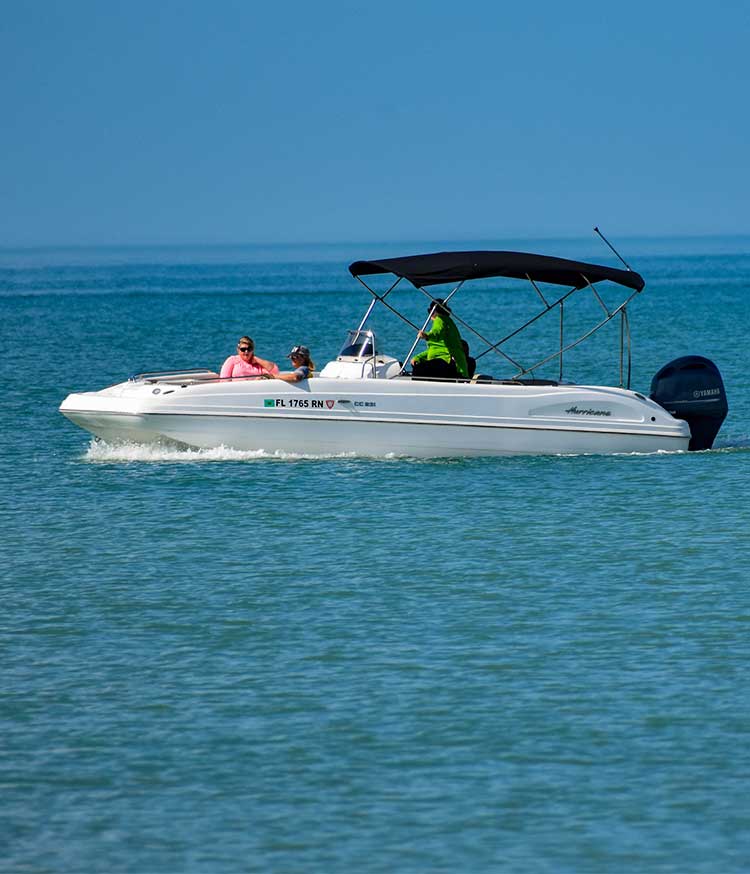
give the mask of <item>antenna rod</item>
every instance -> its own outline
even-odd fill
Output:
[[[627,270],[632,272],[632,268],[630,266],[622,257],[602,233],[596,225],[594,231],[606,244],[616,256],[623,264]]]

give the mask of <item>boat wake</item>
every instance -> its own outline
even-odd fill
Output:
[[[296,461],[310,459],[352,458],[357,457],[355,452],[317,454],[293,453],[279,450],[272,452],[264,450],[239,450],[223,446],[207,449],[198,449],[172,444],[138,444],[129,442],[111,443],[93,438],[82,458],[86,461],[96,463],[167,462],[176,463],[235,462],[265,460],[283,460]]]
[[[202,449],[193,448],[178,444],[140,444],[129,442],[110,443],[93,437],[81,460],[93,463],[186,463],[323,460],[339,459],[346,460],[361,459],[370,461],[393,462],[420,464],[452,464],[470,461],[464,457],[429,456],[419,457],[391,452],[381,455],[374,455],[350,451],[337,453],[296,453],[280,450],[240,450],[224,446]],[[658,450],[654,452],[631,452],[609,453],[610,457],[635,457],[672,456],[686,454],[684,450]],[[519,454],[511,454],[503,456],[477,456],[472,460],[481,462],[502,460],[506,462],[528,461],[530,456]],[[531,456],[538,458],[556,459],[594,458],[601,457],[596,453],[558,453],[545,456]],[[740,448],[735,444],[724,447],[715,447],[723,450]]]

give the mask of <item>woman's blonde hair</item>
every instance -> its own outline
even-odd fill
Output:
[[[311,372],[315,370],[315,366],[314,362],[309,355],[303,355],[302,357],[306,359],[305,362],[306,366],[308,366]]]

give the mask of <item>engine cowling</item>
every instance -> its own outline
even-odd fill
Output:
[[[650,397],[675,417],[688,422],[691,432],[689,450],[710,449],[728,411],[728,403],[721,374],[713,362],[701,356],[693,355],[678,358],[661,368],[652,379]]]

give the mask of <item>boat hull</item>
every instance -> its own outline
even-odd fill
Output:
[[[563,385],[546,386],[417,382],[407,379],[378,380],[317,378],[294,384],[266,380],[170,384],[136,380],[96,392],[69,394],[59,410],[77,425],[108,442],[127,441],[139,443],[172,442],[198,448],[225,447],[306,454],[400,455],[419,457],[644,452],[687,450],[690,437],[688,426],[645,397],[624,389]]]

